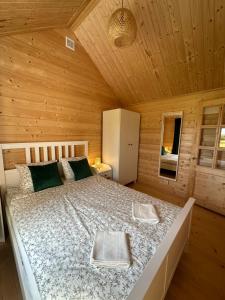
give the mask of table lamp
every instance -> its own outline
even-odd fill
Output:
[[[101,167],[101,158],[100,157],[96,157],[95,160],[95,167],[98,169],[102,168]]]

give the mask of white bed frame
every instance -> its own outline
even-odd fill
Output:
[[[165,296],[178,263],[189,237],[190,232],[192,211],[195,199],[190,198],[182,209],[178,216],[154,255],[147,265],[139,279],[126,300],[162,300]],[[74,150],[74,146],[83,145],[84,147],[85,156],[88,156],[88,141],[73,141],[71,142],[25,143],[9,144],[4,144],[0,145],[0,181],[2,196],[4,200],[6,188],[9,186],[17,186],[19,181],[19,177],[16,169],[10,170],[4,170],[3,150],[20,149],[24,149],[27,164],[31,162],[31,149],[35,148],[35,162],[40,162],[40,149],[43,148],[44,161],[49,161],[48,154],[51,150],[51,159],[55,159],[55,154],[57,150],[59,159],[62,157],[62,149],[64,148],[65,157],[69,157],[69,152],[71,157],[76,156]],[[32,271],[26,261],[22,260],[21,251],[24,251],[14,231],[11,218],[6,205],[6,216],[16,264],[22,292],[24,300],[39,300],[39,294],[37,289]],[[71,147],[70,152],[68,147]]]

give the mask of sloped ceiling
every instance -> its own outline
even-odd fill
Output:
[[[109,18],[113,11],[121,6],[121,1],[115,0],[101,0],[98,4],[77,29],[75,33],[106,80],[113,89],[124,105],[128,105],[140,102],[149,101],[156,99],[223,87],[225,82],[224,70],[225,54],[225,1],[219,0],[124,0],[124,6],[130,8],[135,16],[138,27],[138,33],[136,41],[132,46],[122,49],[115,48],[109,41],[107,37],[107,27]]]
[[[5,1],[0,0],[0,36],[5,35],[26,32],[36,31],[45,29],[63,27],[72,25],[83,11],[89,6],[98,2],[95,0],[27,0],[13,0]]]

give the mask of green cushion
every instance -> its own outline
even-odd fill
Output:
[[[83,159],[75,161],[68,161],[74,173],[74,176],[76,181],[87,177],[92,176],[92,173],[88,162],[86,158],[84,159]]]
[[[35,192],[43,190],[52,187],[58,186],[63,184],[58,170],[57,161],[53,163],[44,165],[32,166],[28,166],[30,170],[33,183],[34,190]]]

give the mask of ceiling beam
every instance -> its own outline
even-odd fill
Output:
[[[78,12],[77,10],[76,12],[70,19],[67,24],[67,26],[71,28],[72,31],[75,31],[83,21],[89,14],[97,5],[101,0],[86,0],[80,8]]]

